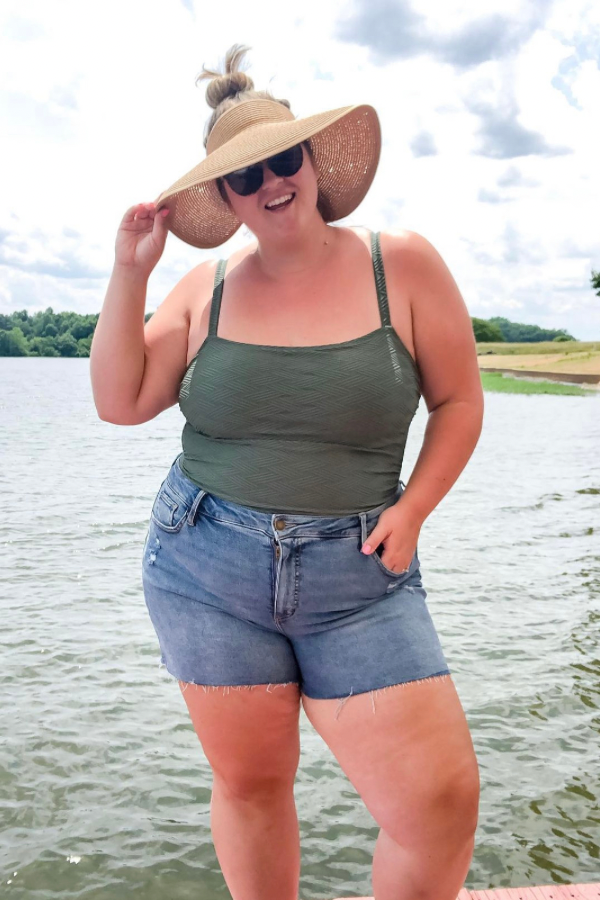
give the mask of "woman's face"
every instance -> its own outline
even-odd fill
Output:
[[[318,190],[317,175],[312,159],[305,146],[302,145],[303,162],[299,170],[292,177],[278,176],[263,162],[263,183],[256,193],[246,196],[237,195],[223,178],[223,185],[233,212],[254,234],[258,240],[279,241],[295,237],[306,229],[314,225],[315,217],[321,218],[317,208]],[[266,208],[266,203],[293,193],[293,201],[280,210],[272,211]]]

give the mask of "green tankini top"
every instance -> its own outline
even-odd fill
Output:
[[[190,363],[180,385],[179,406],[186,420],[182,435],[181,470],[194,482],[216,496],[264,512],[306,515],[343,516],[375,507],[393,497],[398,484],[409,427],[420,403],[421,381],[417,365],[390,322],[388,300],[378,232],[371,232],[371,250],[381,323],[377,330],[341,343],[312,346],[289,347],[241,343],[217,336],[217,329],[226,260],[219,260],[211,303],[209,333]]]

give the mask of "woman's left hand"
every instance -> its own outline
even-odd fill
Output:
[[[385,567],[399,574],[408,570],[416,549],[421,525],[400,508],[398,503],[383,511],[379,517],[376,526],[368,536],[361,550],[367,555],[374,551],[383,540],[384,546],[381,561]]]

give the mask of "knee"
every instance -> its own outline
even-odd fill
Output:
[[[269,776],[262,773],[251,774],[247,772],[233,773],[229,772],[224,776],[219,776],[213,769],[213,790],[233,801],[266,803],[271,799],[275,800],[283,795],[287,795],[294,790],[295,777],[285,777]]]
[[[402,791],[395,801],[373,812],[375,819],[395,842],[406,849],[437,847],[440,853],[444,847],[449,859],[472,848],[478,821],[479,799],[480,790],[478,767],[464,764],[438,777],[429,779],[426,788],[422,783],[412,791]]]
[[[437,787],[432,796],[432,805],[441,821],[449,828],[459,841],[471,841],[477,828],[479,812],[480,788],[479,770],[475,760],[449,773]]]

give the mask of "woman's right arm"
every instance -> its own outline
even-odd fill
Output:
[[[163,252],[168,232],[163,210],[157,215],[154,202],[131,207],[124,216],[118,231],[115,249],[115,263],[93,338],[90,354],[90,371],[94,401],[99,417],[114,424],[136,424],[151,418],[172,403],[172,388],[168,397],[157,396],[151,409],[141,409],[139,403],[146,365],[145,328],[144,317],[148,279]],[[173,290],[161,308],[161,318],[168,322],[165,348],[180,367],[181,358],[185,362],[187,352],[188,322],[184,300],[186,281],[185,277]]]
[[[90,372],[94,402],[100,419],[115,424],[128,424],[138,396],[143,377],[145,360],[144,339],[144,318],[148,277],[134,268],[120,266],[115,263],[108,288],[94,334],[90,352]]]

